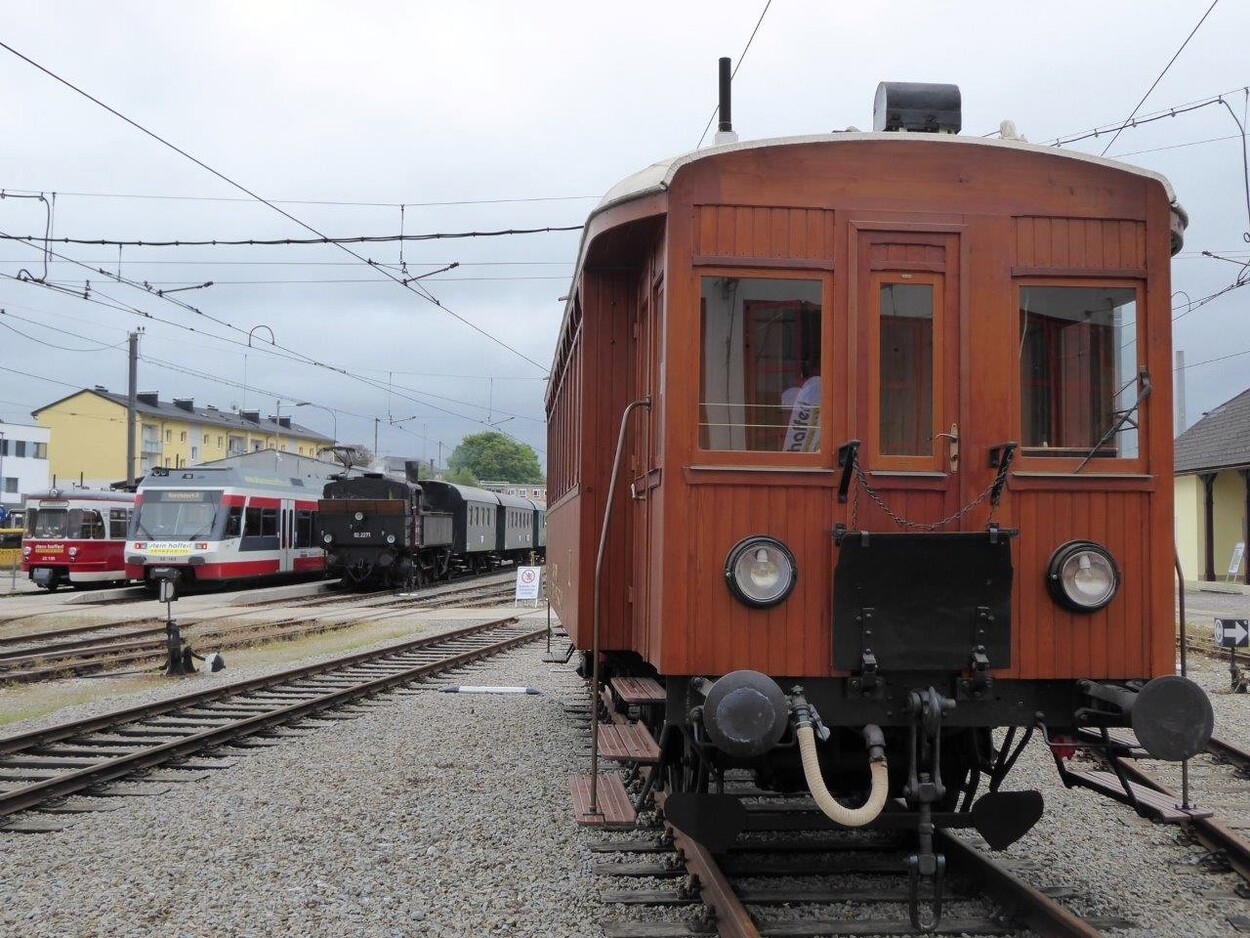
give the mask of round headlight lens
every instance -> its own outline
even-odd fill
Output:
[[[729,553],[725,567],[726,580],[730,590],[738,600],[751,607],[766,608],[779,604],[791,593],[797,578],[797,570],[793,555],[781,542],[769,537],[753,536],[739,542]]]
[[[396,539],[394,534],[390,534],[386,536],[386,542],[389,544],[394,544]]]
[[[1053,599],[1064,607],[1076,612],[1094,612],[1107,606],[1115,596],[1119,585],[1119,572],[1113,559],[1106,549],[1090,541],[1073,541],[1060,546],[1052,556],[1047,571],[1047,585]]]
[[[358,522],[363,521],[364,517],[363,512],[357,511],[354,515],[354,519]]]
[[[324,543],[328,544],[332,543],[333,539],[331,534],[327,533],[323,535],[323,539]]]

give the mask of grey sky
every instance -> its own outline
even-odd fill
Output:
[[[283,204],[284,209],[334,237],[398,232],[402,202],[406,233],[577,225],[611,184],[650,163],[694,148],[714,108],[716,57],[738,57],[765,2],[668,3],[252,3],[51,3],[10,6],[0,39],[267,199],[378,202],[386,206]],[[173,397],[287,413],[297,400],[335,409],[339,439],[372,443],[376,424],[382,452],[434,456],[489,422],[544,451],[542,371],[333,247],[123,249],[121,275],[165,287],[216,282],[175,296],[241,332],[67,263],[53,264],[50,279],[133,305],[196,333],[9,279],[0,280],[0,364],[50,381],[0,371],[0,417],[30,423],[29,411],[84,385],[125,389],[125,333],[142,324],[140,386]],[[962,86],[965,133],[991,133],[1007,117],[1035,144],[1126,118],[1210,4],[1201,2],[883,3],[860,5],[774,0],[734,84],[734,123],[743,139],[871,126],[872,95],[879,80],[949,81]],[[298,238],[308,233],[9,54],[0,50],[6,152],[0,184],[7,192],[56,192],[54,236],[121,239]],[[1226,108],[1213,106],[1123,132],[1108,154],[1166,174],[1192,217],[1184,253],[1173,262],[1173,286],[1196,301],[1235,281],[1239,267],[1201,256],[1203,249],[1245,262],[1250,252],[1240,136]],[[460,268],[422,281],[444,306],[545,366],[550,356],[579,238],[568,233],[408,244],[403,255],[411,274],[460,261]],[[1185,351],[1189,421],[1250,385],[1249,289],[1232,292],[1177,320],[1174,345]],[[1143,106],[1142,115],[1223,93],[1241,120],[1250,76],[1238,38],[1250,32],[1250,4],[1222,0]],[[257,329],[251,351],[209,336],[234,338],[263,323],[281,345],[379,384],[274,357]],[[43,231],[43,207],[33,200],[0,200],[0,232],[25,235]],[[0,274],[42,273],[41,252],[3,242]],[[55,250],[116,272],[118,249],[78,245]],[[353,248],[382,263],[399,264],[397,244]],[[327,412],[305,406],[295,419],[329,434]],[[240,202],[107,197],[70,193],[213,197]],[[1083,152],[1102,152],[1104,138],[1072,145]]]

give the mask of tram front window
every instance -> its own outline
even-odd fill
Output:
[[[143,500],[134,513],[131,530],[131,540],[190,540],[210,537],[214,532],[218,515],[217,510],[222,492],[202,490],[170,490],[144,493]]]
[[[65,537],[67,532],[68,514],[67,509],[40,509],[31,513],[31,518],[29,530],[32,537]]]

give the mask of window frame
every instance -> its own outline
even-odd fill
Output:
[[[1013,335],[1018,349],[1022,349],[1019,327],[1020,291],[1022,287],[1065,287],[1133,290],[1135,297],[1136,374],[1144,368],[1151,372],[1146,311],[1147,283],[1141,278],[1082,276],[1059,276],[1053,277],[1032,275],[1012,278],[1012,311],[1014,319]],[[1086,456],[1043,456],[1032,453],[1024,446],[1023,377],[1020,372],[1021,358],[1018,352],[1015,367],[1013,419],[1013,438],[1021,443],[1014,462],[1013,473],[1066,477],[1073,477]],[[1149,428],[1153,392],[1141,402],[1136,418],[1138,438],[1136,456],[1093,456],[1080,471],[1079,476],[1145,474],[1149,473]]]
[[[871,441],[869,456],[873,470],[888,472],[917,472],[950,474],[948,463],[948,443],[938,433],[949,433],[951,422],[957,422],[957,417],[949,413],[946,363],[950,334],[946,296],[950,286],[947,274],[932,270],[872,270],[868,285],[868,295],[871,307],[867,312],[869,323],[867,368],[869,376],[867,417],[862,431],[866,439]],[[882,378],[881,357],[881,323],[880,292],[884,285],[929,286],[933,297],[932,316],[930,393],[932,397],[930,450],[928,454],[890,454],[882,452],[881,413]]]
[[[828,372],[835,367],[841,376],[845,371],[845,356],[835,357],[835,323],[833,315],[835,294],[835,276],[833,271],[806,267],[789,267],[779,264],[771,267],[699,266],[694,268],[690,291],[691,308],[695,314],[690,317],[692,342],[698,354],[698,367],[692,370],[689,442],[692,461],[698,465],[787,470],[828,469],[838,444],[834,439],[835,430],[841,427],[840,414],[835,426],[834,409],[831,405],[835,382],[828,379]],[[820,283],[820,291],[821,433],[819,449],[810,452],[796,453],[781,450],[750,450],[704,449],[700,443],[705,350],[703,323],[702,287],[704,278],[736,277],[741,279],[803,281]],[[836,386],[845,388],[845,380],[839,379]]]

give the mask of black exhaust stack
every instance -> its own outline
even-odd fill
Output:
[[[731,58],[722,56],[719,60],[719,84],[718,127],[715,141],[717,145],[738,142],[738,137],[732,127],[731,84],[732,75],[731,68]]]

